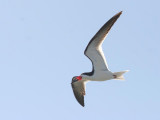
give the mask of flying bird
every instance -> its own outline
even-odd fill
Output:
[[[122,11],[113,16],[110,20],[105,23],[102,27],[94,36],[90,41],[85,50],[84,53],[91,61],[92,63],[92,70],[91,72],[87,72],[83,73],[79,76],[76,76],[72,78],[71,87],[72,85],[73,92],[75,97],[79,103],[80,104],[84,107],[84,103],[85,87],[86,82],[91,81],[104,81],[114,79],[122,80],[124,79],[123,74],[129,71],[127,70],[119,72],[111,72],[108,68],[108,67],[102,48],[102,44],[107,35],[114,23],[115,23],[122,13]]]

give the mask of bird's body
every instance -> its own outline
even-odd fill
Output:
[[[104,71],[94,72],[96,73],[91,76],[83,75],[82,73],[81,77],[82,76],[84,80],[93,81],[104,81],[112,79],[114,79],[113,73],[111,71],[103,70]]]
[[[95,35],[90,41],[84,52],[85,55],[91,60],[92,64],[92,70],[91,72],[83,73],[79,76],[76,76],[72,78],[72,86],[74,94],[78,102],[83,106],[85,106],[84,105],[85,85],[87,81],[104,81],[114,79],[124,79],[123,75],[125,72],[129,72],[126,70],[127,71],[115,72],[111,72],[108,68],[108,67],[102,48],[102,44],[109,31],[113,25],[122,13],[123,12],[120,12],[114,16],[102,26],[102,27]]]

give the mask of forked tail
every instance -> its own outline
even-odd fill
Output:
[[[126,71],[116,72],[113,73],[114,79],[120,80],[124,80],[123,74],[129,71],[130,70],[124,70]]]

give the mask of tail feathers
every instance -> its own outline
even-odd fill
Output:
[[[130,70],[127,70],[119,72],[115,72],[112,74],[116,77],[114,79],[120,80],[124,80],[124,78],[123,74],[129,71]]]

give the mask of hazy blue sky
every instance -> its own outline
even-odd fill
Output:
[[[0,0],[0,120],[160,120],[160,45],[160,0],[76,0]],[[83,72],[91,71],[91,62],[82,54],[85,48],[92,37],[106,21],[122,9],[123,13],[111,30],[103,45],[103,48],[110,70],[114,72],[124,70],[131,70],[125,76],[126,81],[118,81],[114,80],[105,82],[89,82],[87,85],[84,108],[79,105],[74,97],[70,84],[73,76],[79,75]]]

